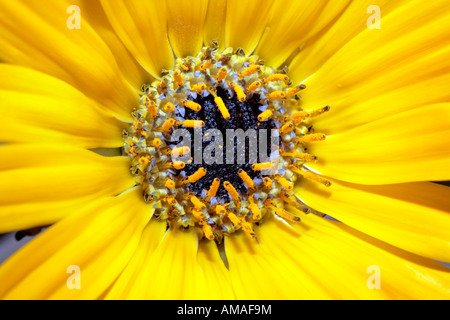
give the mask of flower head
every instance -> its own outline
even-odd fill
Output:
[[[39,1],[17,1],[0,3],[0,95],[2,102],[0,108],[0,233],[52,225],[0,266],[0,298],[218,299],[449,298],[449,269],[435,260],[449,262],[449,192],[447,187],[427,181],[449,180],[449,100],[448,18],[450,13],[447,1],[377,1],[383,20],[376,28],[369,27],[368,1],[173,1],[149,1],[51,1],[44,9]],[[80,270],[75,286],[67,270]]]

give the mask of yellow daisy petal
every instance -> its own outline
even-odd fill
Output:
[[[19,230],[25,230],[30,228],[39,227],[50,225],[58,221],[94,201],[98,198],[97,196],[87,195],[89,196],[79,197],[69,199],[49,201],[43,201],[30,199],[28,202],[16,202],[12,204],[6,204],[0,203],[0,222],[1,220],[0,232],[13,232]]]
[[[450,74],[434,77],[429,77],[427,73],[434,70],[425,66],[423,70],[427,70],[427,72],[422,74],[418,70],[417,75],[421,76],[407,85],[374,95],[368,96],[366,100],[355,103],[346,98],[347,101],[331,109],[329,113],[326,117],[317,118],[315,125],[316,130],[329,134],[338,134],[350,130],[356,126],[360,125],[407,110],[416,108],[431,104],[449,101],[450,97],[450,93],[446,90],[441,90],[450,80]],[[397,82],[397,79],[390,78],[391,83]],[[450,49],[441,56],[450,54]],[[439,65],[439,62],[433,65]]]
[[[450,29],[441,26],[448,24],[450,13],[447,1],[434,1],[421,5],[420,12],[416,10],[416,1],[401,7],[384,18],[381,30],[366,29],[341,49],[304,83],[309,87],[302,94],[304,105],[312,109],[329,105],[333,107],[327,119],[318,119],[316,128],[332,127],[333,133],[374,120],[378,118],[425,104],[448,101],[448,94],[439,93],[427,84],[429,80],[441,85],[447,82],[450,65],[447,58],[450,50]],[[425,86],[421,86],[414,86],[421,83]],[[405,30],[405,25],[411,26]]]
[[[101,294],[121,271],[127,263],[137,247],[142,230],[150,218],[152,213],[141,199],[140,189],[136,188],[115,198],[104,199],[93,202],[91,206],[64,219],[25,246],[0,267],[0,277],[2,285],[0,289],[0,296],[5,299],[95,299]],[[75,266],[79,271],[80,288],[75,287],[76,281],[71,275],[72,271],[71,266]]]
[[[366,184],[385,184],[418,181],[450,180],[450,159],[449,155],[450,149],[449,131],[450,103],[443,103],[414,109],[371,122],[348,131],[327,137],[326,140],[311,146],[310,151],[321,160],[316,164],[310,164],[309,166],[318,170],[323,174],[334,178],[355,183]]]
[[[5,232],[50,224],[71,213],[71,211],[65,211],[64,208],[73,207],[77,202],[94,196],[98,198],[115,195],[133,186],[134,182],[129,172],[129,159],[124,157],[107,158],[85,150],[62,145],[47,145],[35,144],[29,145],[18,144],[0,146],[0,178],[2,182],[0,186],[0,220],[0,232]],[[49,203],[49,211],[43,210],[45,203]]]
[[[132,258],[114,283],[106,296],[106,299],[113,299],[111,300],[132,298],[139,299],[139,296],[134,294],[133,287],[139,285],[136,281],[142,271],[142,267],[144,263],[153,253],[163,238],[166,231],[166,224],[158,222],[152,219],[147,225],[143,231],[138,247]]]
[[[168,34],[172,48],[177,57],[182,58],[189,56],[196,56],[202,47],[203,39],[203,30],[207,7],[208,5],[206,0],[194,0],[190,1],[170,0],[166,0],[168,15]]]
[[[218,41],[220,51],[221,50],[225,49],[225,33],[227,0],[218,0],[216,1],[208,1],[208,6],[205,21],[203,36],[203,44],[209,44],[213,40]]]
[[[273,299],[273,297],[291,299],[406,299],[410,298],[421,299],[445,299],[450,293],[450,282],[448,278],[448,269],[436,262],[413,255],[376,240],[338,223],[311,215],[304,218],[301,223],[293,225],[296,231],[287,232],[286,224],[276,219],[264,222],[264,228],[258,229],[258,238],[261,244],[260,248],[254,249],[255,244],[242,242],[238,244],[235,237],[228,239],[227,254],[230,263],[230,270],[235,288],[239,288],[237,297],[252,297],[252,299]],[[374,280],[373,270],[380,270],[379,289],[377,289],[378,282]],[[256,279],[264,279],[264,284],[271,288],[264,289],[263,285],[257,283]],[[299,288],[288,291],[284,291],[296,284]],[[252,259],[258,260],[261,264],[251,263]],[[287,296],[278,295],[279,291]],[[250,263],[247,268],[246,263]]]
[[[315,122],[315,128],[329,134],[337,133],[351,129],[356,126],[396,113],[430,104],[449,101],[450,93],[446,90],[442,90],[450,80],[450,74],[445,70],[450,70],[450,63],[447,58],[450,53],[450,45],[441,49],[437,48],[431,52],[401,68],[385,72],[379,75],[364,85],[358,86],[352,90],[352,94],[342,92],[342,95],[329,98],[332,108],[326,117],[317,118]]]
[[[206,284],[197,263],[197,238],[193,229],[187,232],[172,230],[167,232],[158,247],[151,256],[147,256],[145,260],[140,267],[140,273],[134,282],[134,286],[130,291],[129,299],[207,299]]]
[[[123,81],[112,53],[90,25],[81,17],[80,29],[69,29],[65,20],[70,20],[70,15],[66,13],[72,3],[68,1],[51,2],[43,7],[41,1],[16,1],[12,2],[1,2],[0,7],[1,14],[0,25],[0,59],[5,62],[27,66],[54,76],[67,82],[94,99],[121,118],[130,119],[130,110],[138,103],[138,97],[130,85]]]
[[[116,34],[107,17],[102,7],[100,2],[87,0],[82,0],[82,4],[80,7],[86,20],[93,27],[110,49],[114,56],[121,73],[132,86],[138,90],[145,83],[150,83],[153,81],[150,75],[139,63],[136,59],[125,46]]]
[[[368,7],[374,4],[372,0],[359,0],[351,2],[333,24],[324,32],[314,36],[305,43],[301,50],[292,61],[289,66],[292,78],[298,83],[306,79],[317,71],[324,63],[344,46],[348,42],[367,27],[366,21],[370,18],[370,14],[367,13]],[[399,0],[395,1],[385,0],[380,0],[375,3],[380,9],[383,20],[393,11],[409,0]],[[331,2],[337,4],[337,0]]]
[[[242,48],[246,54],[250,54],[256,47],[267,26],[270,16],[270,12],[273,0],[264,1],[252,0],[246,1],[232,0],[227,2],[226,39],[227,46],[235,49]]]
[[[268,24],[268,29],[259,43],[255,53],[264,59],[266,64],[274,66],[279,66],[293,53],[295,49],[301,45],[308,39],[313,36],[339,15],[348,4],[350,0],[340,1],[313,1],[315,0],[301,1],[292,0],[290,1],[275,1],[271,11],[271,20]]]
[[[66,143],[86,148],[109,147],[120,147],[123,143],[121,131],[124,124],[110,115],[101,110],[96,103],[65,82],[51,76],[23,67],[4,64],[0,64],[0,125],[2,129],[0,133],[0,141],[7,142],[35,142]]]
[[[244,232],[239,232],[230,237],[226,238],[225,247],[232,283],[237,299],[302,299],[325,298],[329,296],[325,287],[318,285],[315,279],[320,273],[310,273],[304,267],[304,257],[298,257],[296,266],[290,265],[286,268],[273,258],[273,254],[267,251],[265,247],[260,245],[254,240],[250,239]],[[278,252],[285,252],[291,249],[284,244],[278,248]],[[287,227],[282,231],[290,233],[296,232]],[[265,227],[268,222],[264,222],[264,229]]]
[[[450,239],[448,231],[450,227],[450,189],[444,186],[426,182],[377,186],[364,186],[334,180],[331,188],[322,188],[316,183],[304,181],[297,187],[296,193],[306,204],[319,211],[328,214],[342,222],[362,232],[403,249],[426,257],[443,261],[450,261]]]
[[[198,254],[197,258],[198,262],[198,267],[201,269],[205,283],[204,292],[205,299],[211,300],[214,299],[223,300],[236,299],[229,274],[229,273],[220,257],[216,242],[204,240],[199,243]]]
[[[145,2],[145,4],[138,0],[130,1],[100,1],[111,24],[118,36],[130,52],[141,64],[145,68],[152,74],[158,78],[162,69],[171,69],[173,62],[173,55],[167,37],[167,15],[165,6],[158,1],[154,0]]]
[[[161,244],[163,238],[166,231],[166,224],[160,222],[152,221],[145,229],[138,248],[133,258],[116,281],[107,295],[106,299],[142,299],[146,298],[161,299],[166,296],[172,299],[181,295],[189,299],[199,298],[210,299],[233,299],[234,295],[228,273],[220,257],[216,244],[211,241],[199,243],[196,263],[193,257],[197,247],[196,240],[191,234],[177,236],[181,239],[175,238],[167,239]],[[181,242],[186,238],[193,241],[188,241],[187,256],[180,251],[174,251],[173,246],[181,246],[181,243],[169,243],[169,241]],[[164,283],[173,283],[170,290],[176,291],[181,285],[183,289],[181,292],[173,296],[168,292],[169,288],[165,288]],[[188,277],[193,277],[192,273],[196,275],[194,288],[183,284],[184,280],[189,282]],[[172,259],[169,265],[162,265],[163,271],[156,272],[154,268],[168,259]],[[164,250],[170,250],[166,253],[168,257],[162,261],[158,260],[164,254]],[[177,269],[181,264],[186,271]],[[171,230],[164,237],[170,237]],[[157,248],[159,253],[153,254]],[[168,277],[157,280],[161,276]],[[188,257],[185,261],[183,257]],[[159,248],[160,244],[164,247]]]

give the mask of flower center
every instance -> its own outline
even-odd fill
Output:
[[[195,182],[189,185],[189,189],[198,197],[206,197],[202,190],[209,190],[216,177],[222,181],[228,181],[239,193],[244,194],[254,187],[253,180],[263,178],[260,171],[253,171],[251,165],[259,162],[270,161],[271,148],[270,141],[272,129],[276,129],[275,123],[271,118],[263,122],[258,122],[258,117],[261,99],[259,94],[255,93],[241,102],[237,96],[230,89],[217,86],[214,95],[207,92],[194,95],[193,100],[201,106],[201,110],[197,112],[190,109],[184,110],[184,118],[202,122],[202,127],[197,129],[185,127],[187,140],[192,145],[193,161],[183,169],[188,177],[205,170],[205,175]],[[224,187],[219,186],[215,196],[228,201],[234,200]],[[229,115],[226,120],[215,102],[216,98],[221,100]],[[279,145],[278,140],[273,145],[274,149],[278,149]],[[265,150],[266,154],[258,155]],[[177,117],[182,115],[177,112]]]
[[[317,161],[316,157],[306,152],[306,145],[311,142],[324,140],[326,135],[312,131],[311,119],[329,110],[328,106],[312,112],[299,109],[299,91],[306,89],[304,85],[293,86],[287,75],[287,68],[280,70],[265,66],[263,61],[257,55],[246,56],[241,48],[235,51],[231,47],[221,52],[217,49],[217,43],[213,41],[211,46],[203,48],[197,57],[189,57],[177,60],[174,70],[163,71],[161,80],[142,86],[145,92],[141,97],[141,105],[132,112],[134,121],[128,130],[123,131],[124,151],[131,159],[131,171],[137,183],[142,187],[144,200],[154,207],[154,217],[167,223],[168,228],[195,228],[200,237],[221,242],[223,238],[242,228],[251,238],[255,238],[254,226],[275,215],[291,222],[300,222],[299,214],[312,211],[294,193],[294,184],[299,177],[315,180],[327,186],[330,182],[307,169],[304,163]]]

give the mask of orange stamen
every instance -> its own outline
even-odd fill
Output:
[[[246,96],[243,90],[240,85],[235,84],[234,83],[233,88],[240,102],[244,102],[246,100]]]
[[[267,109],[267,110],[263,112],[258,115],[258,121],[260,121],[261,122],[266,120],[270,118],[273,114],[273,112],[269,109]]]
[[[282,208],[278,208],[272,205],[271,207],[275,212],[277,215],[284,219],[288,220],[292,222],[300,222],[301,220],[300,218],[291,213],[287,211]]]
[[[164,123],[162,127],[162,130],[166,132],[169,132],[171,128],[175,125],[176,121],[174,119],[170,118],[168,119],[164,122]]]
[[[187,154],[190,153],[190,148],[186,146],[182,147],[180,147],[172,149],[172,156],[182,156]]]
[[[193,101],[189,100],[188,100],[184,102],[185,107],[186,107],[194,111],[199,112],[201,109],[201,105]]]
[[[252,170],[256,171],[267,170],[271,168],[272,167],[272,163],[270,162],[266,162],[264,163],[260,163],[252,164]]]
[[[207,171],[205,168],[201,167],[193,174],[188,177],[188,179],[190,183],[194,183],[202,178],[206,175]]]
[[[253,219],[257,221],[259,221],[261,218],[261,212],[257,204],[253,203],[252,203],[248,205],[248,207],[251,211],[253,215]]]
[[[208,192],[208,197],[210,198],[215,197],[220,186],[220,181],[222,181],[218,178],[215,178],[212,183],[210,188]]]
[[[206,209],[206,205],[195,196],[193,194],[190,199],[193,204],[194,205],[196,209],[201,210],[202,210]],[[203,215],[204,217],[204,214]]]
[[[293,189],[293,183],[292,183],[283,177],[279,174],[278,173],[274,175],[274,179],[287,191],[292,191]]]
[[[221,97],[216,96],[214,100],[222,115],[225,120],[227,120],[231,117],[230,116],[229,112],[224,103]]]
[[[223,80],[227,75],[228,72],[226,67],[221,67],[223,68],[220,68],[218,73],[217,80],[219,82]]]
[[[238,174],[239,176],[247,186],[250,189],[254,189],[255,187],[255,185],[252,179],[247,173],[245,170],[241,169],[239,169]]]
[[[269,94],[269,99],[282,99],[286,98],[286,94],[282,91],[274,91]]]
[[[173,73],[173,77],[175,81],[176,81],[179,86],[182,86],[184,82],[183,83],[183,78],[179,70],[177,70]]]
[[[249,90],[247,91],[254,91],[261,87],[262,86],[262,82],[260,81],[255,81],[250,85],[249,85],[247,89]]]
[[[258,65],[252,65],[250,66],[242,71],[243,72],[239,73],[239,77],[241,78],[246,76],[250,76],[255,73],[260,71],[261,69],[262,68]]]
[[[238,193],[234,187],[229,181],[225,181],[224,183],[224,187],[226,190],[230,195],[234,201],[240,201],[240,198]]]
[[[305,135],[297,140],[300,143],[305,143],[318,141],[322,141],[326,139],[326,138],[325,134],[319,133],[314,133],[316,134],[311,134]]]
[[[173,189],[175,186],[175,182],[173,180],[169,179],[167,179],[165,183],[165,187],[169,189]]]
[[[164,105],[163,110],[167,112],[172,112],[175,108],[175,106],[170,102],[168,102]]]

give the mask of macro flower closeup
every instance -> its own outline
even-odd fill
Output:
[[[437,182],[450,180],[450,4],[448,0],[319,0],[166,0],[90,0],[14,1],[0,0],[0,233],[43,229],[0,265],[0,299],[450,299],[450,240],[450,188]],[[238,130],[256,134],[258,144],[252,150],[250,135],[241,140],[221,136]],[[263,132],[276,144],[261,145]],[[193,144],[180,146],[178,132]]]

